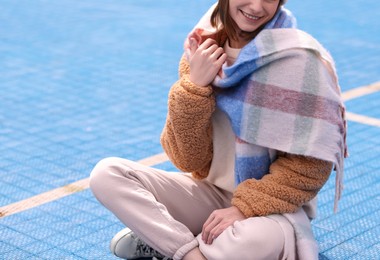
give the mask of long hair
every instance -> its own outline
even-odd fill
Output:
[[[237,33],[239,29],[237,25],[233,19],[231,17],[229,13],[229,0],[219,0],[211,16],[210,21],[212,26],[218,30],[223,30],[227,37],[232,39],[237,40]],[[280,0],[278,8],[286,2],[286,0]]]

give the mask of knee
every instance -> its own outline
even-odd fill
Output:
[[[284,232],[278,222],[268,218],[264,217],[259,217],[257,218],[249,218],[244,222],[236,223],[235,228],[235,232],[241,236],[243,243],[243,247],[256,257],[253,259],[279,259],[281,255],[284,248],[285,240]]]
[[[236,222],[231,229],[229,234],[221,241],[224,246],[222,245],[223,255],[233,259],[233,256],[239,256],[238,259],[247,260],[255,259],[256,260],[275,259],[279,259],[283,252],[285,241],[285,237],[281,227],[277,222],[267,218],[251,218],[244,221]]]
[[[108,158],[103,159],[97,163],[91,172],[89,180],[89,186],[94,195],[98,198],[105,195],[108,191],[113,190],[108,188],[111,184],[113,177],[114,179],[113,175],[115,175],[115,167],[119,158],[114,157],[110,157]]]

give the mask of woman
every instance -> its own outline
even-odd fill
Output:
[[[327,180],[334,164],[337,171],[337,200],[340,196],[343,158],[346,154],[344,109],[332,59],[318,42],[305,33],[295,29],[295,18],[283,7],[284,1],[276,0],[220,0],[204,16],[189,35],[185,43],[185,53],[180,62],[179,72],[180,78],[172,87],[169,94],[167,120],[161,136],[161,144],[172,162],[185,173],[171,173],[144,166],[121,158],[107,158],[98,163],[91,174],[91,188],[97,199],[117,216],[128,228],[121,231],[111,240],[111,251],[119,257],[131,259],[141,257],[190,259],[318,259],[318,250],[311,230],[310,221],[315,215],[315,197]]]

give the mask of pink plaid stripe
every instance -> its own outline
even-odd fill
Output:
[[[340,107],[340,103],[317,95],[287,89],[250,80],[244,102],[255,106],[301,116],[325,120],[335,125],[341,125],[342,120],[339,113],[331,113],[331,111],[339,111]]]

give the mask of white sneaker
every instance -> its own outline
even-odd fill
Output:
[[[157,251],[152,248],[134,234],[135,233],[128,228],[125,228],[116,234],[111,241],[110,245],[110,249],[112,253],[118,257],[125,259],[150,258],[163,259],[169,259]]]

